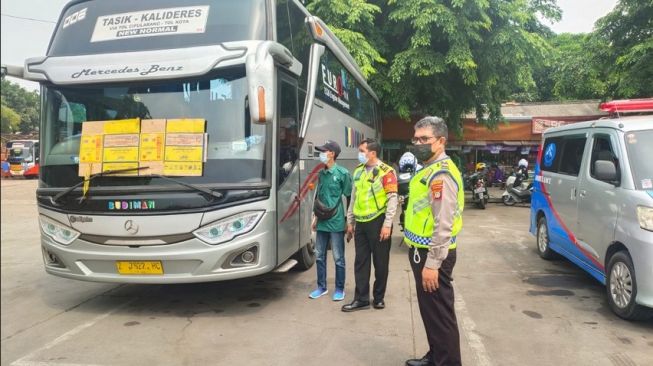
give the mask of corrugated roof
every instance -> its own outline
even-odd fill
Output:
[[[506,119],[519,119],[535,117],[570,117],[591,116],[608,115],[599,109],[600,100],[586,100],[584,101],[552,102],[536,103],[504,103],[501,108],[502,114]],[[467,113],[465,118],[470,119],[475,119],[475,112]]]

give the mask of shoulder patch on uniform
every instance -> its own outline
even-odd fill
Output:
[[[443,188],[444,183],[442,179],[434,179],[431,183],[430,187],[432,199],[436,200],[440,200],[442,198],[442,194]]]

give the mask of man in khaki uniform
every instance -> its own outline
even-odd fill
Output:
[[[409,149],[424,166],[410,182],[409,199],[405,217],[404,242],[410,246],[409,257],[415,280],[418,302],[430,349],[422,359],[413,359],[406,362],[407,366],[418,366],[437,365],[456,366],[461,365],[459,334],[454,305],[454,294],[452,273],[456,260],[456,238],[462,227],[462,213],[464,206],[464,193],[462,177],[454,162],[445,154],[445,146],[448,133],[447,125],[440,117],[426,117],[416,123],[413,141],[413,146]]]

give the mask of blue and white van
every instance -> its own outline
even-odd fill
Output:
[[[653,114],[619,117],[614,115],[607,119],[578,123],[546,130],[535,169],[535,181],[531,209],[530,232],[536,236],[537,250],[542,258],[550,259],[560,254],[579,266],[606,286],[609,304],[617,315],[626,319],[646,319],[653,316]],[[601,108],[616,112],[639,110],[645,107],[653,112],[653,99],[604,103]]]

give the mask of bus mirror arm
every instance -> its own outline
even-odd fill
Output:
[[[22,66],[18,66],[2,64],[1,67],[1,75],[4,79],[5,76],[9,76],[22,79],[24,78],[24,69]]]
[[[276,83],[275,63],[287,69],[297,75],[301,74],[302,65],[294,58],[289,50],[279,43],[271,41],[261,42],[257,47],[256,52],[247,56],[246,63],[246,69],[248,84],[248,96],[251,120],[256,123],[268,123],[273,120],[276,107]]]
[[[317,86],[320,66],[320,60],[325,51],[325,46],[321,44],[315,43],[311,46],[308,71],[308,81],[306,99],[304,106],[304,110],[302,114],[303,117],[301,123],[299,138],[301,146],[306,135],[308,127],[314,104]]]

